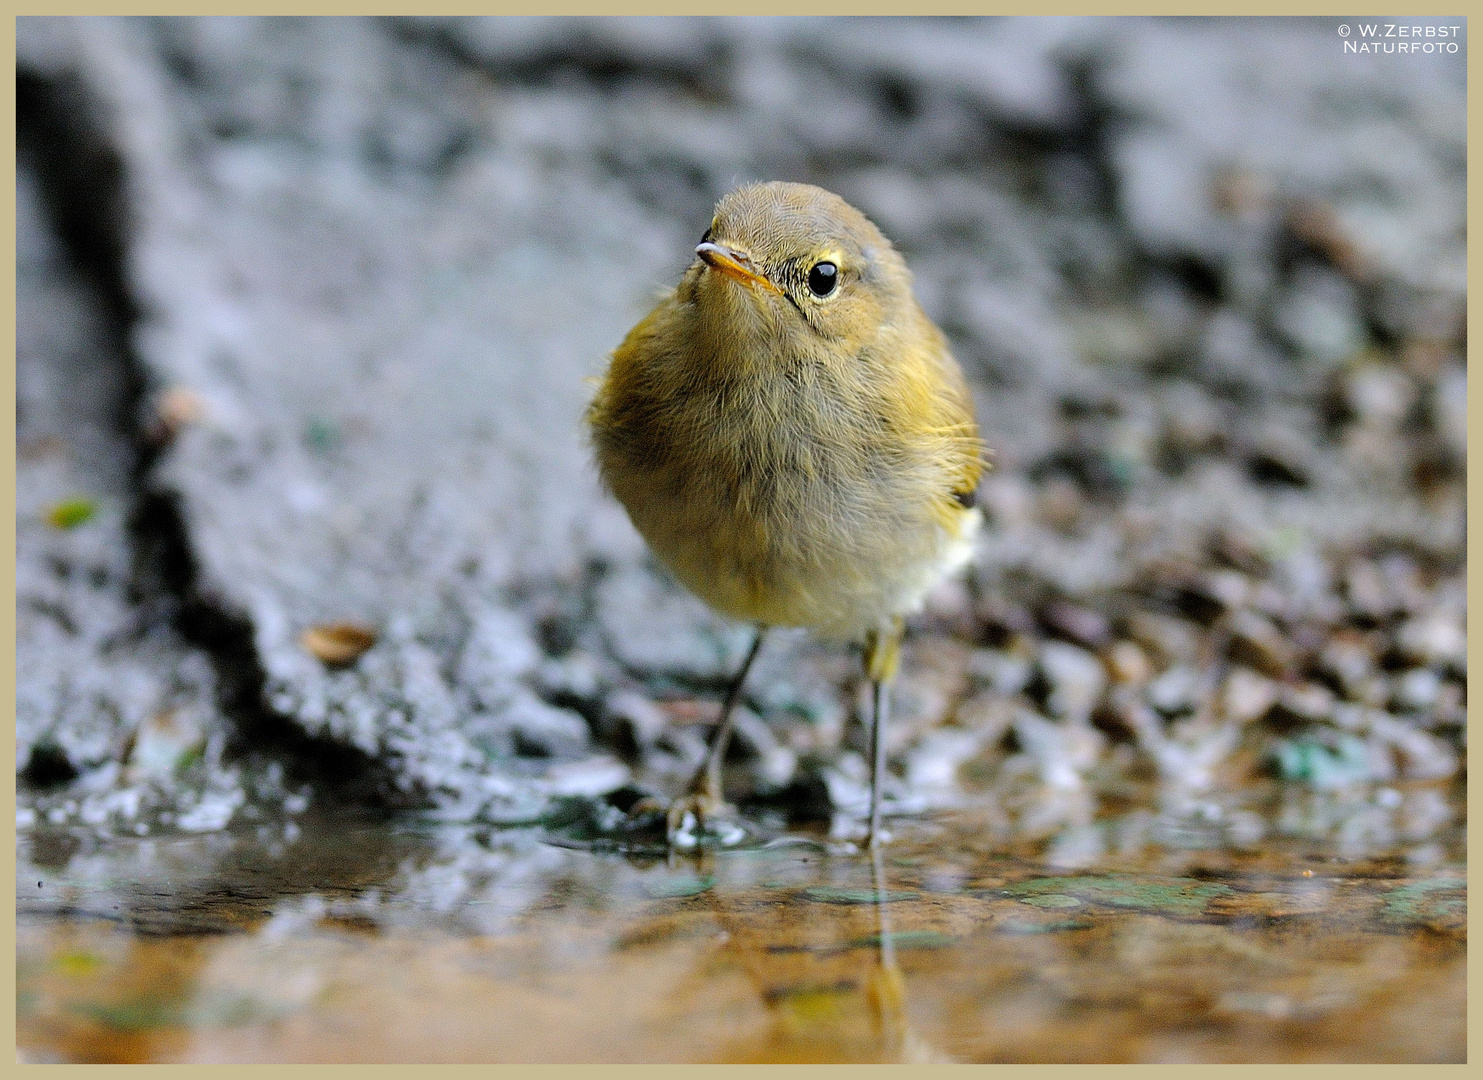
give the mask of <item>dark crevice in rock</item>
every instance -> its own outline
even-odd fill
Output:
[[[141,628],[169,626],[211,658],[218,676],[219,708],[231,722],[230,747],[235,754],[278,757],[294,779],[316,783],[334,796],[390,802],[395,789],[386,767],[358,750],[308,734],[263,704],[264,673],[254,651],[250,624],[201,592],[183,514],[175,496],[152,486],[151,471],[164,446],[145,437],[144,411],[149,381],[131,346],[131,329],[140,313],[130,294],[125,271],[127,220],[124,164],[98,123],[85,87],[75,78],[46,79],[23,69],[17,74],[17,150],[19,161],[37,175],[45,209],[70,260],[89,283],[103,310],[100,322],[108,340],[97,356],[126,366],[116,424],[121,443],[133,449],[129,527],[133,564],[129,598],[138,605]],[[37,746],[22,780],[39,788],[69,781],[77,774],[65,757]]]

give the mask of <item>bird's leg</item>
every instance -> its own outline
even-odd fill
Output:
[[[872,765],[868,843],[873,847],[890,838],[881,828],[881,798],[886,762],[884,731],[888,716],[890,685],[899,665],[900,646],[903,629],[901,621],[898,617],[887,626],[869,633],[865,644],[864,667],[872,685],[872,717],[870,733],[870,753]]]
[[[725,808],[722,780],[722,762],[730,739],[733,715],[740,698],[746,677],[764,641],[767,628],[759,626],[748,654],[726,693],[720,717],[705,759],[682,797],[672,803],[668,812],[668,835],[672,839],[682,830],[685,814],[691,813],[702,822],[707,814],[715,815]]]

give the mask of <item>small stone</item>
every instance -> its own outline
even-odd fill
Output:
[[[1127,640],[1120,640],[1113,643],[1107,652],[1105,662],[1108,674],[1114,683],[1140,685],[1149,680],[1153,674],[1153,667],[1143,650],[1134,642]]]
[[[1353,734],[1339,734],[1331,747],[1307,739],[1292,741],[1281,739],[1272,744],[1271,753],[1279,775],[1284,780],[1304,783],[1321,790],[1333,789],[1363,780],[1389,777],[1377,777],[1377,764],[1372,758],[1364,742]]]
[[[1053,788],[1072,789],[1081,787],[1083,774],[1095,764],[1105,743],[1100,733],[1088,725],[1076,723],[1068,724],[1054,723],[1034,713],[1022,709],[1017,712],[1013,724],[1020,744],[1045,783]]]
[[[1071,481],[1060,478],[1053,478],[1044,485],[1037,500],[1037,515],[1045,525],[1062,532],[1074,531],[1084,510],[1084,500],[1077,486]]]
[[[1047,641],[1042,646],[1040,656],[1041,669],[1052,688],[1048,704],[1053,713],[1075,721],[1085,721],[1100,698],[1106,683],[1106,673],[1095,655],[1083,649],[1057,641]]]
[[[598,756],[554,765],[546,774],[546,782],[551,793],[557,796],[595,798],[616,790],[629,782],[632,775],[622,762],[607,756]]]
[[[1197,707],[1201,680],[1199,673],[1194,667],[1186,665],[1175,665],[1147,685],[1145,697],[1151,705],[1165,715],[1174,715]]]
[[[621,747],[626,742],[636,749],[643,750],[653,746],[664,732],[668,722],[668,716],[655,702],[643,695],[631,690],[620,690],[609,695],[604,704],[608,725],[614,730],[614,736]]]
[[[205,746],[206,731],[198,716],[192,710],[170,709],[156,714],[141,725],[134,737],[127,761],[127,773],[131,781],[143,779],[167,780]]]
[[[1387,714],[1377,713],[1371,717],[1370,734],[1389,748],[1396,756],[1400,774],[1408,780],[1437,780],[1452,776],[1460,766],[1457,755],[1440,739]]]
[[[328,666],[335,667],[348,666],[376,644],[378,636],[374,629],[350,621],[318,625],[307,630],[300,636],[300,642],[305,649]]]
[[[1243,667],[1234,667],[1226,678],[1221,699],[1225,716],[1239,724],[1244,724],[1259,719],[1266,714],[1279,698],[1278,688],[1272,681]]]
[[[1428,668],[1413,668],[1397,679],[1394,692],[1394,697],[1397,704],[1407,710],[1422,711],[1432,708],[1438,702],[1442,685],[1441,677],[1435,670]]]
[[[971,678],[987,684],[998,694],[1007,697],[1019,693],[1029,684],[1033,674],[1033,664],[1030,658],[1017,652],[982,648],[973,650],[968,659],[968,673]]]
[[[1201,590],[1228,611],[1237,610],[1247,605],[1252,596],[1253,590],[1251,581],[1245,574],[1232,570],[1217,570],[1201,575],[1198,583]]]
[[[1466,670],[1466,633],[1460,621],[1446,612],[1438,610],[1403,623],[1397,634],[1397,644],[1402,653],[1410,659],[1429,664],[1450,665]]]
[[[767,724],[749,709],[739,707],[733,716],[734,733],[741,744],[752,752],[753,757],[752,772],[758,793],[772,793],[782,790],[791,782],[797,769],[798,757],[794,751],[782,745]]]
[[[1467,378],[1465,366],[1453,365],[1447,368],[1438,379],[1432,395],[1431,410],[1435,427],[1452,453],[1459,459],[1465,459],[1467,450]]]
[[[1362,254],[1351,231],[1328,203],[1311,199],[1301,199],[1292,204],[1287,216],[1287,227],[1295,237],[1324,253],[1341,272],[1354,280],[1365,280],[1374,271],[1368,259]]]
[[[194,390],[179,385],[165,390],[155,403],[155,427],[152,433],[158,438],[171,438],[188,426],[201,422],[206,416],[205,402]]]
[[[1065,602],[1059,601],[1047,605],[1041,616],[1049,628],[1062,634],[1079,644],[1091,648],[1101,645],[1110,638],[1110,627],[1106,617],[1091,609]]]
[[[986,743],[995,741],[1004,734],[1013,720],[1014,705],[997,691],[989,690],[974,694],[960,703],[954,713],[956,726],[981,733]]]
[[[1128,632],[1136,642],[1152,652],[1157,660],[1164,665],[1194,661],[1199,646],[1200,636],[1198,629],[1188,621],[1152,612],[1136,611],[1128,618]]]
[[[1249,666],[1271,678],[1280,679],[1286,676],[1293,666],[1294,659],[1292,647],[1275,625],[1267,618],[1253,611],[1243,609],[1232,618],[1230,654],[1232,660]]]
[[[1333,635],[1323,646],[1319,656],[1319,661],[1323,669],[1336,677],[1347,692],[1353,694],[1353,688],[1359,686],[1374,670],[1375,659],[1369,639],[1360,635],[1341,632]]]
[[[1308,682],[1293,686],[1286,686],[1281,689],[1278,700],[1281,707],[1302,721],[1313,722],[1329,719],[1333,712],[1336,701],[1335,696],[1331,690],[1319,683]]]
[[[951,789],[956,785],[958,771],[962,764],[975,756],[986,742],[986,732],[982,730],[966,730],[962,728],[942,728],[928,733],[907,753],[905,761],[905,774],[908,785],[914,789],[932,788]]]
[[[1362,363],[1350,370],[1343,382],[1346,402],[1362,424],[1392,428],[1398,426],[1412,407],[1416,397],[1414,383],[1405,373],[1392,366],[1371,361]]]

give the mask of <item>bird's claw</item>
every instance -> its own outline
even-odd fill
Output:
[[[721,799],[703,792],[694,792],[675,799],[666,812],[666,836],[671,848],[687,850],[698,846],[703,835],[710,834],[723,846],[731,846],[745,837],[745,830],[733,821],[735,810]]]

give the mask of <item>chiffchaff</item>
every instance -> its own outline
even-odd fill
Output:
[[[670,805],[670,842],[692,843],[691,825],[726,811],[719,772],[742,684],[769,626],[809,627],[828,638],[862,642],[872,691],[870,840],[878,843],[888,686],[897,669],[902,623],[935,584],[967,561],[979,519],[975,495],[984,459],[968,390],[943,336],[917,303],[903,259],[872,222],[836,195],[811,185],[776,182],[745,186],[723,197],[680,284],[634,327],[616,350],[588,416],[602,478],[657,556],[681,582],[719,613],[755,625],[757,636],[727,696],[708,754],[685,796]]]

